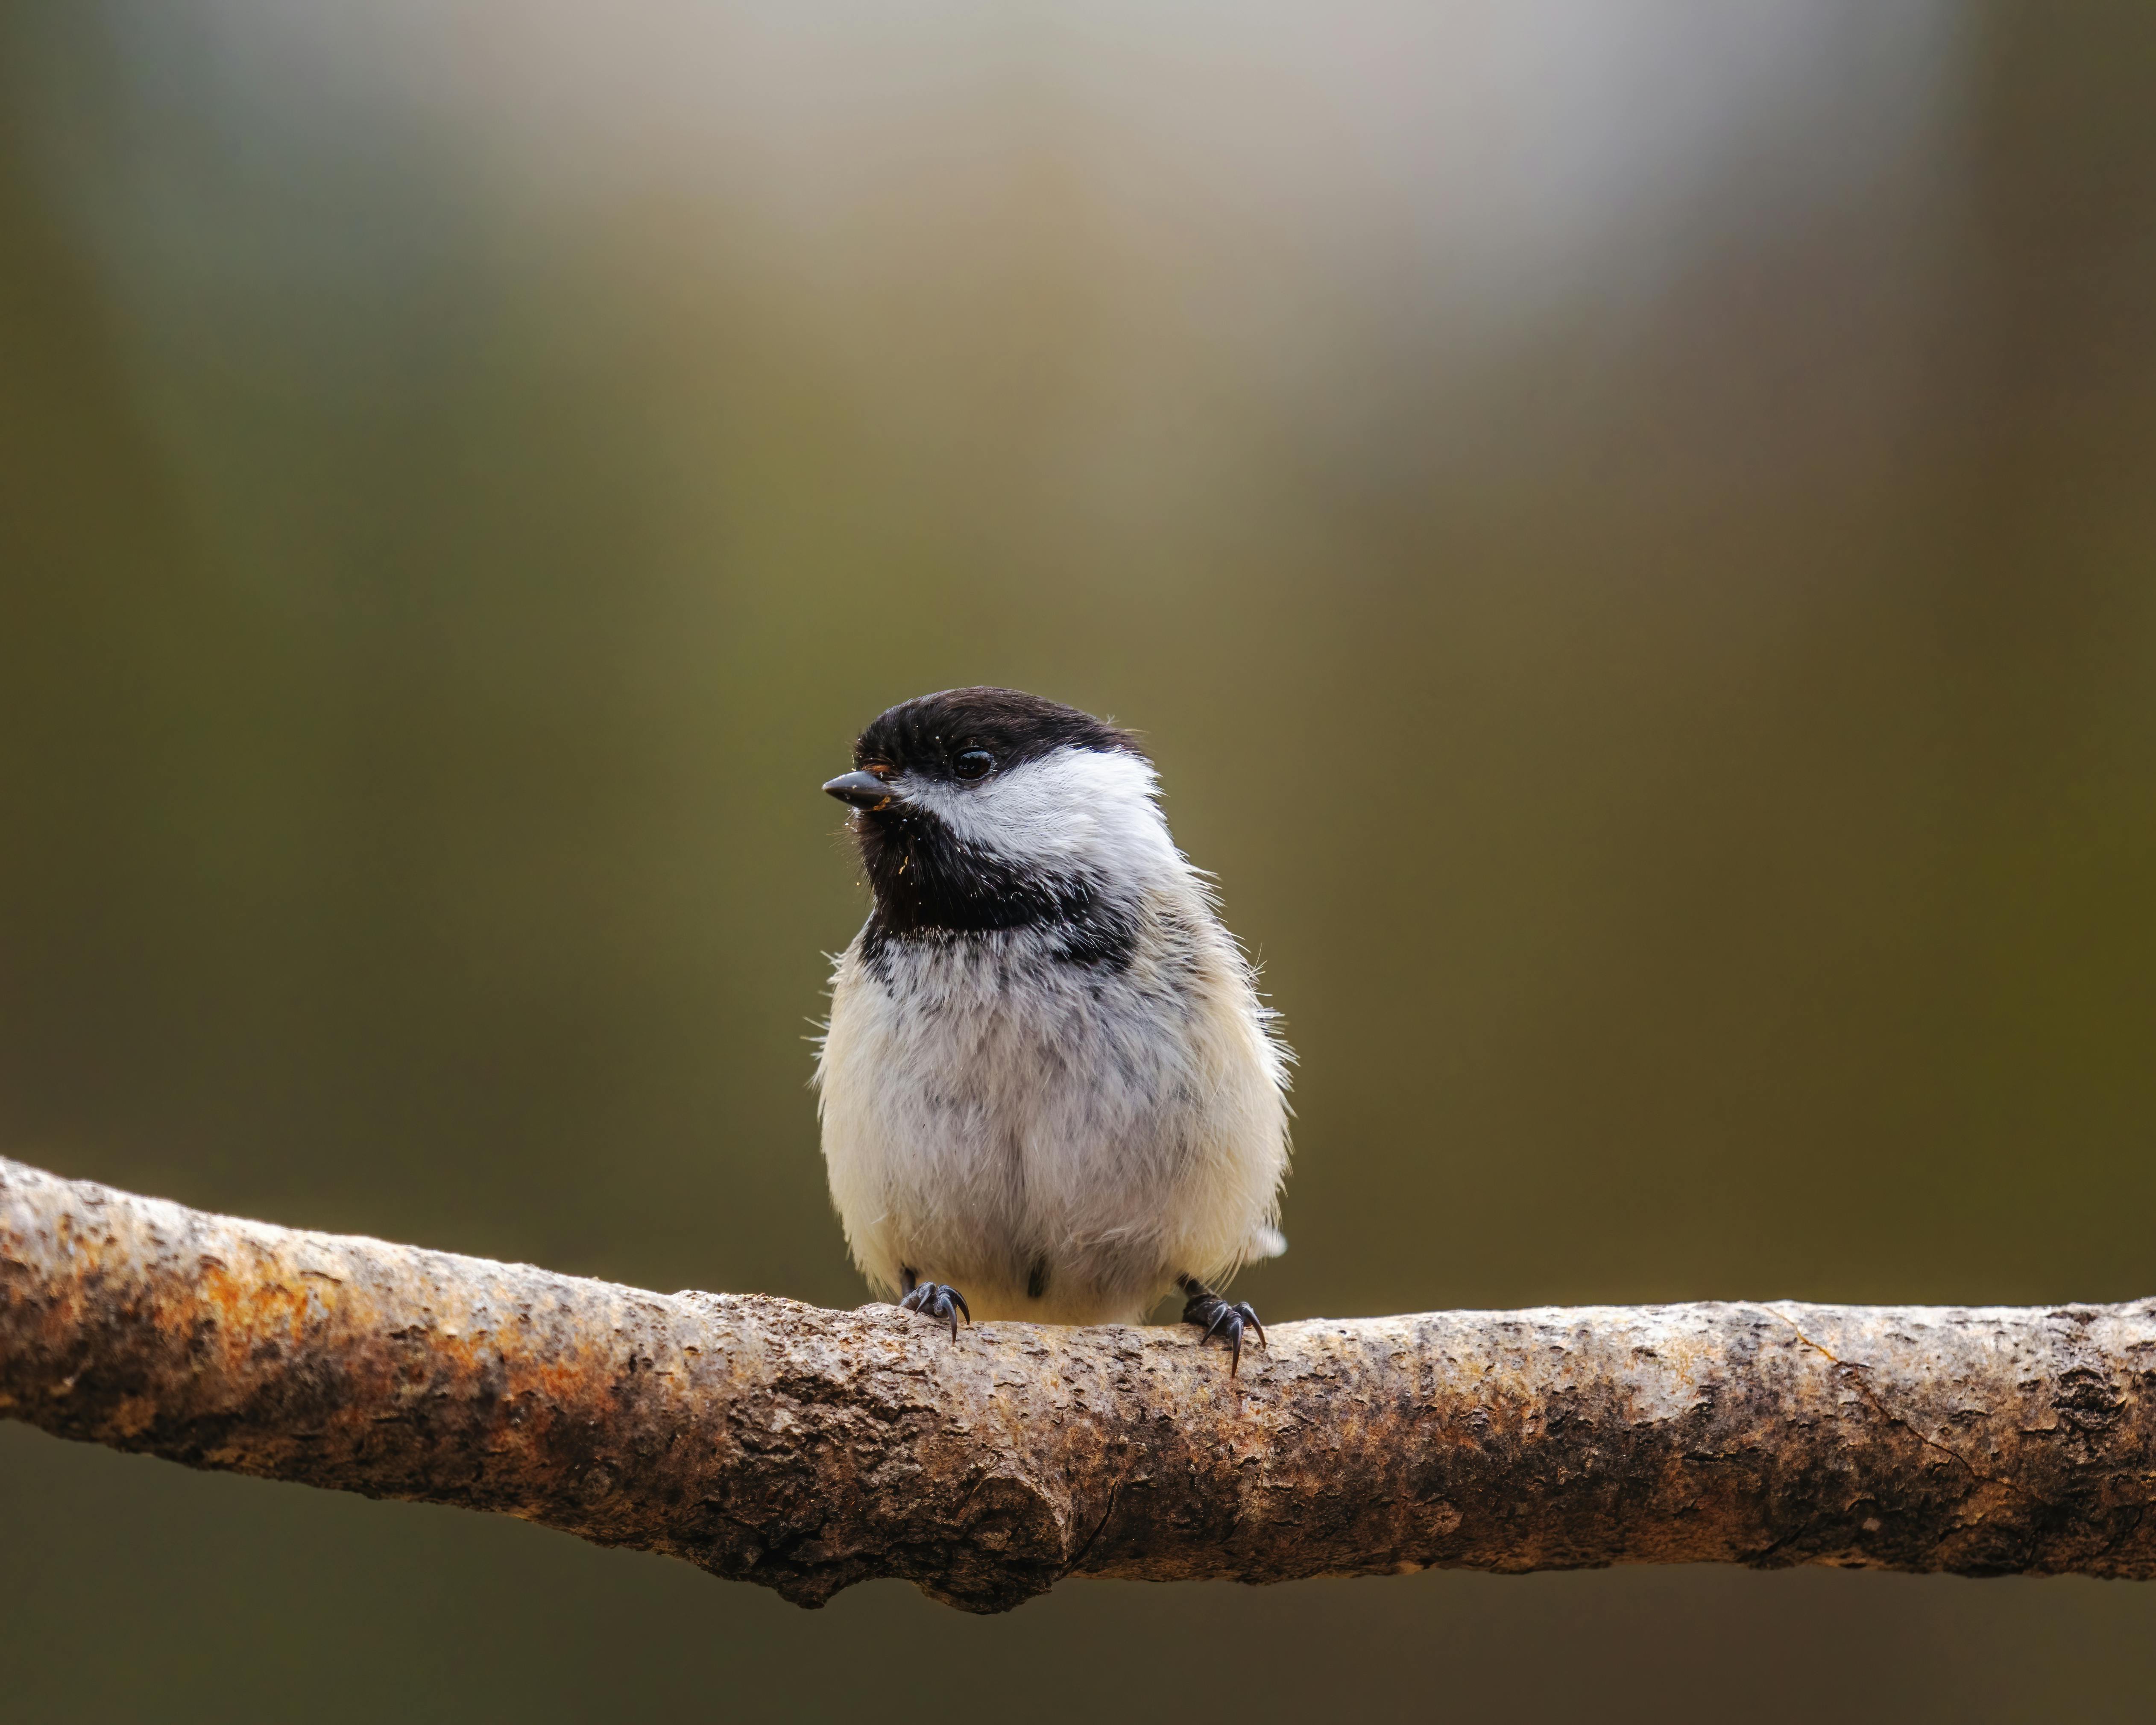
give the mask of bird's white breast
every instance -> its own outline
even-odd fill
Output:
[[[1211,1280],[1266,1250],[1287,1152],[1282,1060],[1240,955],[1149,808],[1171,867],[1157,870],[1131,906],[1140,932],[1127,963],[1082,963],[1056,957],[1056,932],[1032,927],[973,933],[933,932],[869,947],[859,938],[839,962],[819,1076],[830,1189],[857,1262],[875,1283],[895,1289],[903,1271],[959,1286],[980,1317],[1029,1317],[1053,1322],[1137,1321],[1183,1272]]]

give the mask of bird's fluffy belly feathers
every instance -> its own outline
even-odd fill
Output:
[[[819,1073],[830,1187],[855,1260],[875,1283],[896,1290],[903,1270],[961,1287],[977,1316],[1065,1322],[1138,1322],[1182,1272],[1214,1280],[1267,1250],[1287,1146],[1281,1060],[1241,957],[1206,906],[1155,896],[1141,909],[1154,936],[1123,968],[1057,959],[1052,935],[1024,927],[884,943],[871,957],[859,938],[839,961]]]

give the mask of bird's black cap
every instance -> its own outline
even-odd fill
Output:
[[[891,707],[862,732],[855,746],[854,760],[860,768],[881,767],[934,775],[948,773],[955,757],[971,749],[987,750],[1002,769],[1066,747],[1096,752],[1143,754],[1132,734],[1073,707],[1015,690],[978,685],[925,695]]]

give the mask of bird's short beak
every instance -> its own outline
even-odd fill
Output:
[[[856,771],[842,775],[824,784],[823,788],[826,793],[856,809],[872,809],[882,807],[894,799],[896,793],[890,786],[873,774],[865,771]]]

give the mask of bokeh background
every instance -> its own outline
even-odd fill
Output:
[[[17,0],[0,25],[0,1151],[198,1205],[675,1286],[860,1300],[822,1189],[803,1040],[863,903],[822,780],[885,704],[966,681],[1010,682],[1112,715],[1149,736],[1183,845],[1214,870],[1301,1055],[1289,1255],[1239,1285],[1270,1318],[1569,1301],[2104,1301],[2156,1292],[2156,17],[2144,0]],[[1204,1717],[2146,1719],[2156,1707],[2156,1589],[1706,1569],[1163,1589],[1083,1583],[985,1622],[879,1584],[807,1615],[759,1591],[510,1522],[189,1473],[0,1425],[0,1709],[8,1719]]]

